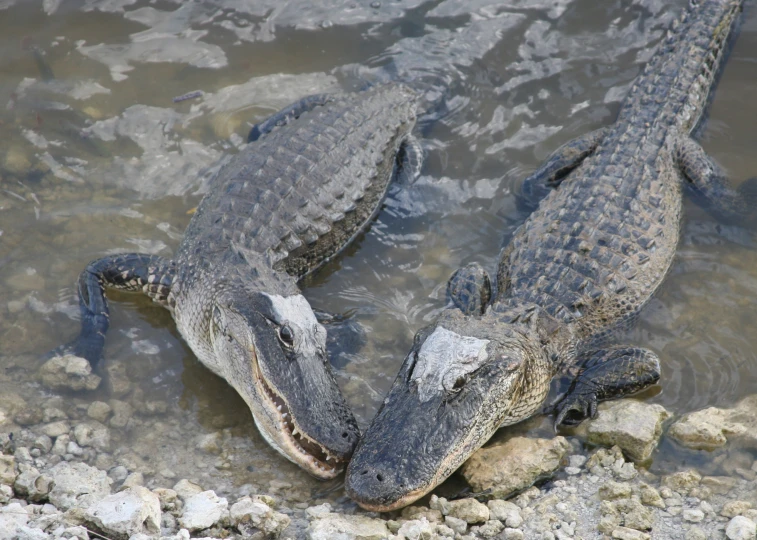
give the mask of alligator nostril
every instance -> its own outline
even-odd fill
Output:
[[[362,477],[364,475],[365,475],[370,471],[366,470],[364,470],[360,473]]]
[[[342,437],[346,439],[347,438],[349,437],[349,433],[347,432],[343,432],[342,435]]]
[[[379,474],[376,475],[376,479],[380,482],[383,482],[383,475],[379,473]]]

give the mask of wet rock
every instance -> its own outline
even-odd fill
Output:
[[[8,485],[2,484],[0,487],[0,505],[8,503],[14,496],[13,489]]]
[[[102,424],[106,422],[111,413],[112,409],[107,403],[100,401],[95,401],[89,405],[87,411],[87,415],[94,420]]]
[[[68,510],[76,506],[86,508],[110,494],[110,487],[111,481],[107,476],[105,472],[81,463],[70,464],[66,462],[62,462],[51,468],[49,473],[54,483],[49,495],[50,502],[61,510]]]
[[[711,449],[723,446],[730,440],[736,440],[757,449],[757,394],[746,398],[737,403],[735,407],[730,409],[720,409],[712,407],[685,415],[671,426],[668,433],[671,437],[684,446],[695,449]]]
[[[110,449],[110,432],[106,426],[96,421],[91,421],[79,424],[74,429],[73,434],[79,446],[84,447],[92,447],[98,450],[107,451]]]
[[[449,502],[449,508],[448,515],[462,520],[469,524],[483,523],[489,520],[490,514],[487,506],[472,498],[468,498]]]
[[[161,516],[160,502],[157,496],[147,489],[142,487],[133,487],[106,497],[87,508],[84,516],[87,521],[111,537],[124,540],[135,534],[158,534],[160,530]]]
[[[144,485],[144,478],[142,472],[135,472],[128,475],[125,479],[122,484],[119,488],[119,491],[128,488],[142,486]]]
[[[686,532],[685,540],[707,540],[707,536],[705,532],[701,528],[697,527],[692,527]]]
[[[519,507],[512,502],[500,500],[491,500],[487,502],[490,513],[490,519],[495,519],[501,521],[506,524],[507,527],[514,528],[520,527],[523,522]]]
[[[212,489],[192,495],[185,499],[184,509],[179,520],[181,526],[191,531],[206,529],[212,526],[222,518],[227,511],[228,503],[226,498],[219,498]]]
[[[221,454],[221,435],[219,432],[215,432],[201,436],[198,441],[197,448],[207,453],[212,454]]]
[[[435,510],[420,506],[410,506],[402,509],[401,515],[403,519],[412,520],[418,520],[424,518],[430,522],[438,522],[442,521],[442,515],[439,510]]]
[[[736,486],[737,480],[734,478],[723,476],[707,476],[701,479],[701,485],[709,488],[712,493],[717,494],[725,495]]]
[[[133,407],[128,403],[124,401],[114,399],[109,401],[112,409],[113,415],[109,423],[111,427],[120,429],[126,427],[133,413]]]
[[[106,367],[108,384],[111,395],[118,397],[122,397],[129,393],[131,389],[131,382],[126,372],[126,366],[120,362],[115,362],[111,361]]]
[[[665,509],[665,504],[659,492],[653,487],[643,483],[640,485],[639,492],[641,501],[644,505],[658,507],[656,508]]]
[[[492,497],[502,498],[514,492],[528,487],[541,478],[550,474],[558,468],[562,459],[571,448],[565,437],[558,436],[553,439],[541,439],[514,437],[502,444],[478,450],[462,467],[462,474],[474,490],[478,492],[487,491]]]
[[[698,508],[688,508],[683,510],[683,514],[682,516],[685,521],[689,522],[698,523],[704,520],[705,516],[703,511]]]
[[[289,525],[290,519],[285,515],[275,511],[258,497],[253,498],[249,497],[243,497],[231,506],[230,511],[230,516],[232,524],[241,532],[247,536],[251,535],[246,533],[250,527],[261,530],[267,535],[276,537]]]
[[[17,475],[15,465],[15,458],[12,456],[0,455],[0,484],[9,485],[13,485]]]
[[[173,486],[173,490],[181,499],[185,500],[192,496],[203,492],[203,489],[198,485],[186,479],[182,479]]]
[[[54,390],[93,390],[98,387],[101,378],[93,373],[90,364],[86,359],[72,355],[56,356],[48,361],[40,368],[39,374],[43,385]]]
[[[53,443],[51,438],[45,435],[41,435],[36,438],[32,444],[32,448],[37,448],[43,453],[48,453],[52,448]]]
[[[520,530],[516,528],[505,528],[503,535],[504,540],[522,540],[525,538],[524,533]]]
[[[632,487],[628,484],[611,481],[609,481],[599,488],[599,497],[603,500],[611,500],[625,498],[629,498],[632,493]]]
[[[736,516],[730,520],[726,528],[726,537],[730,540],[754,540],[757,536],[757,524],[748,518],[741,516]]]
[[[18,503],[12,503],[4,507],[0,508],[0,538],[5,539],[9,539],[14,538],[16,531],[18,527],[26,525],[28,521],[28,515],[23,507]]]
[[[30,407],[20,410],[14,417],[14,422],[21,426],[28,426],[42,423],[43,419],[43,415],[42,410],[38,407]]]
[[[626,399],[602,404],[599,409],[599,414],[597,418],[589,422],[587,431],[589,443],[605,446],[618,445],[629,458],[635,461],[644,461],[650,457],[659,440],[662,430],[662,422],[671,416],[662,406],[655,404],[651,405],[631,399]]]
[[[702,478],[700,474],[692,468],[691,470],[683,471],[663,477],[662,481],[662,485],[684,495],[689,493],[690,490],[698,486]]]
[[[306,531],[308,540],[382,540],[389,537],[390,533],[383,520],[375,519],[360,515],[343,515],[330,513],[311,522]]]
[[[505,527],[500,521],[496,520],[489,520],[484,524],[479,526],[471,527],[470,533],[478,538],[493,538],[499,534]]]

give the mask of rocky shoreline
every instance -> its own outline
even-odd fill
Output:
[[[27,405],[21,396],[5,393],[0,399],[0,539],[89,538],[101,537],[116,540],[213,538],[352,539],[550,539],[554,540],[606,538],[629,540],[656,538],[693,540],[715,538],[745,540],[757,538],[757,395],[748,397],[729,409],[712,408],[675,418],[661,406],[630,399],[602,404],[598,418],[563,436],[543,437],[539,429],[504,435],[476,453],[459,472],[479,497],[449,500],[436,496],[392,514],[366,513],[349,502],[335,504],[335,499],[286,497],[276,491],[287,483],[269,484],[269,493],[257,493],[261,486],[213,486],[194,479],[177,479],[172,470],[144,468],[131,457],[119,434],[140,418],[158,414],[166,405],[159,402],[93,401],[49,399],[44,406]],[[684,463],[668,474],[650,473],[650,457],[661,439],[673,440],[696,455],[701,449],[719,449],[710,460],[705,452],[695,468]],[[231,439],[222,431],[198,436],[196,447],[215,460],[215,468],[222,469],[232,461]],[[92,375],[60,363],[42,370],[46,385],[58,388],[75,386]]]

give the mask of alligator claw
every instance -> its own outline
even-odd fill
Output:
[[[598,414],[598,401],[596,393],[591,393],[576,395],[568,395],[556,408],[557,415],[555,419],[554,426],[556,432],[561,425],[571,427],[579,425],[582,421],[588,418],[596,418]]]

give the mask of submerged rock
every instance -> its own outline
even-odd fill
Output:
[[[757,394],[746,398],[737,403],[735,407],[730,409],[721,409],[712,407],[685,415],[671,426],[668,433],[671,437],[684,446],[695,449],[711,449],[723,446],[730,440],[738,440],[749,446],[757,448]]]
[[[101,378],[97,375],[92,373],[91,367],[88,361],[84,358],[73,355],[67,355],[63,356],[57,356],[47,361],[40,369],[39,374],[43,385],[54,390],[94,390],[100,384]]]
[[[98,501],[87,509],[85,513],[85,520],[111,537],[124,540],[136,533],[156,534],[160,533],[161,513],[159,498],[149,490],[143,487],[132,487]]]
[[[596,419],[589,422],[588,429],[588,440],[593,444],[604,446],[619,446],[629,458],[635,461],[643,461],[649,458],[656,447],[662,432],[662,422],[672,415],[661,406],[656,404],[651,405],[632,399],[626,399],[603,404]]]
[[[383,520],[375,519],[360,515],[344,515],[329,513],[313,521],[307,529],[307,539],[312,540],[381,540],[390,537],[390,532]]]
[[[572,449],[565,437],[558,436],[553,439],[536,439],[521,437],[514,437],[502,444],[478,450],[462,467],[462,474],[474,490],[478,492],[487,491],[493,498],[503,498],[516,491],[529,487],[542,477],[549,475],[557,469],[563,457]]]

